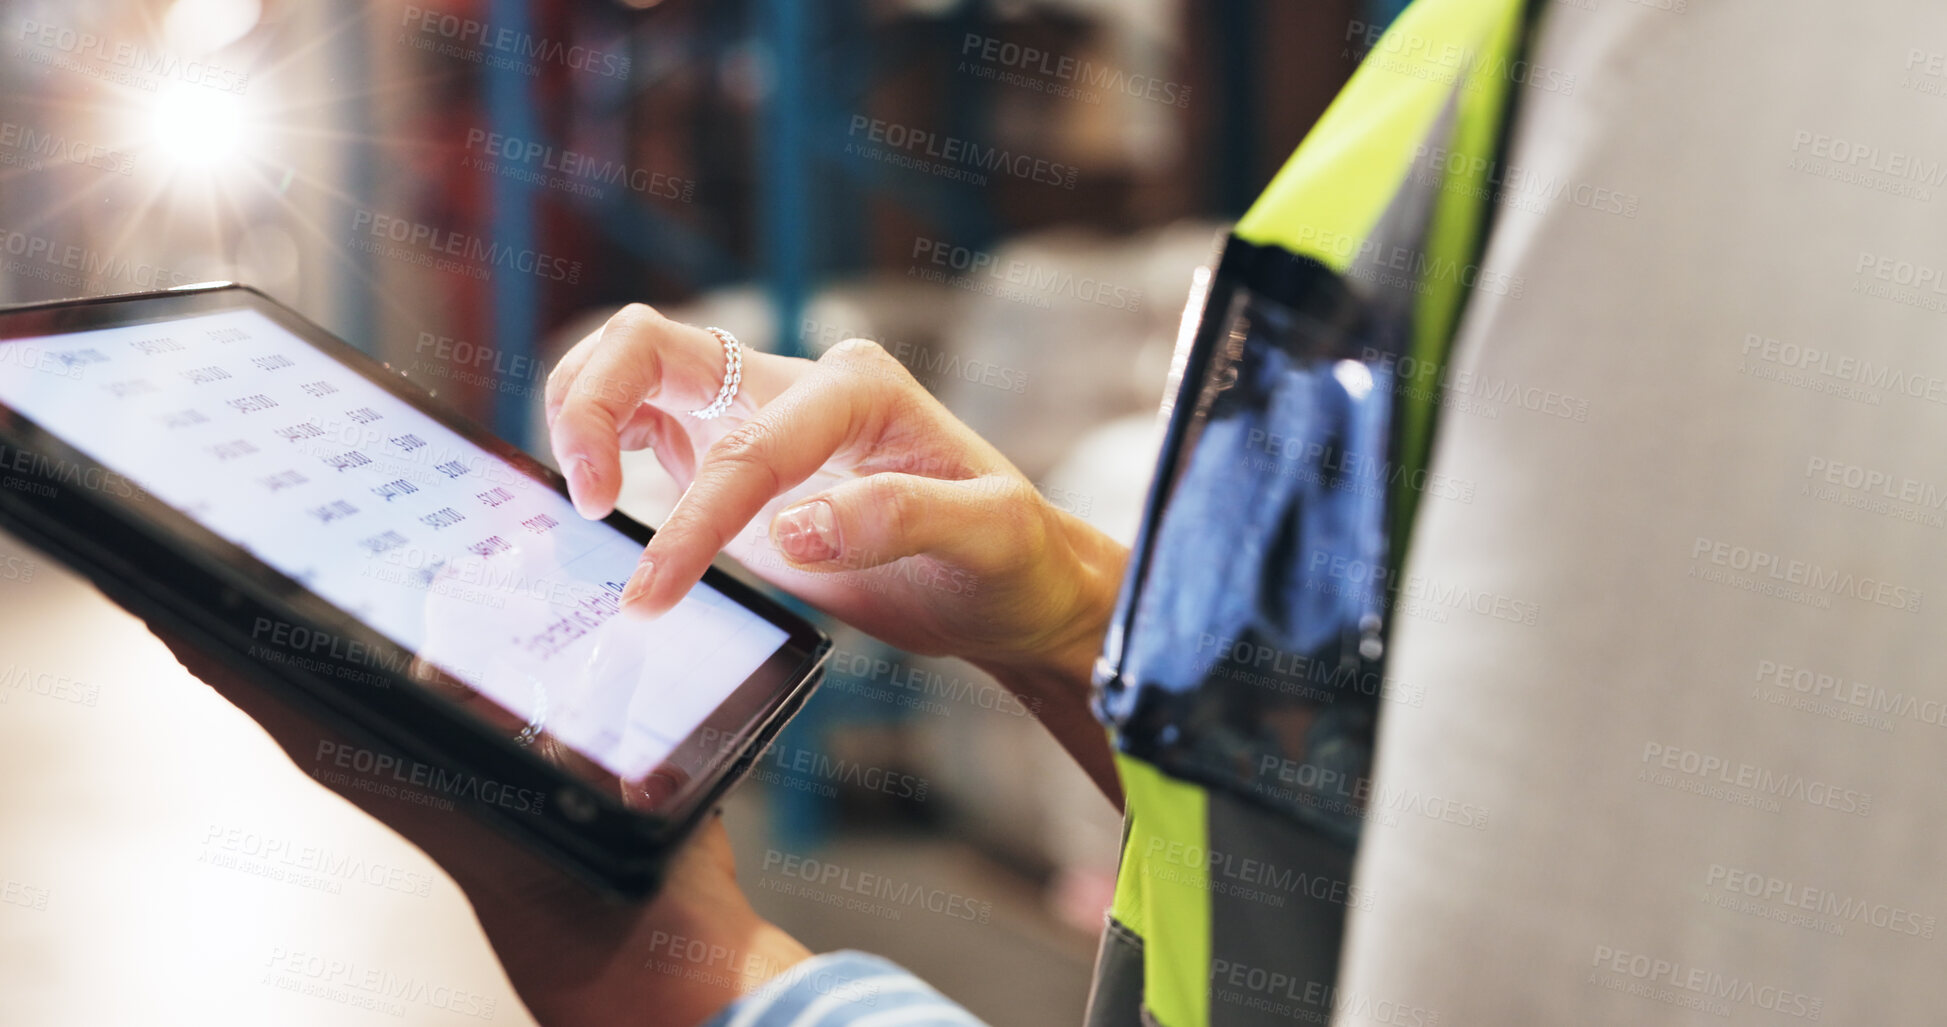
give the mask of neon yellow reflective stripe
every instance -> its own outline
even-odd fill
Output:
[[[1446,173],[1426,227],[1424,287],[1415,312],[1410,355],[1439,367],[1473,278],[1461,272],[1474,257],[1494,157],[1522,24],[1523,0],[1415,0],[1393,25],[1233,232],[1247,241],[1311,257],[1342,274],[1348,271],[1403,184],[1421,145],[1443,145],[1460,159],[1441,163]],[[1206,855],[1209,850],[1207,797],[1200,787],[1172,779],[1140,759],[1116,755],[1126,798],[1128,831],[1112,909],[1115,918],[1144,938],[1144,1001],[1151,1014],[1166,1027],[1208,1027],[1212,918]],[[1410,475],[1425,466],[1433,423],[1437,379],[1400,390],[1403,434],[1398,466]],[[1393,556],[1397,570],[1417,494],[1408,488],[1395,510]],[[1450,100],[1457,104],[1451,139],[1427,139]]]
[[[1208,988],[1212,941],[1207,862],[1207,800],[1202,788],[1170,778],[1148,763],[1117,753],[1116,759],[1125,797],[1129,826],[1112,909],[1115,918],[1144,938],[1144,1001],[1151,1013],[1166,1027],[1209,1027]]]
[[[1479,279],[1478,268],[1470,275],[1465,269],[1477,259],[1487,196],[1492,196],[1495,160],[1523,24],[1523,4],[1504,1],[1505,10],[1499,11],[1480,49],[1482,57],[1459,96],[1455,128],[1447,146],[1450,156],[1442,164],[1443,180],[1427,230],[1425,256],[1429,267],[1450,271],[1424,276],[1425,291],[1419,299],[1410,344],[1414,367],[1443,368],[1469,288]],[[1435,420],[1438,379],[1429,376],[1400,391],[1400,448],[1396,463],[1410,482],[1428,463]],[[1410,530],[1422,490],[1399,489],[1392,512],[1390,563],[1395,572],[1403,566]]]
[[[1416,0],[1391,25],[1275,178],[1235,227],[1236,235],[1258,245],[1277,245],[1344,272],[1403,181],[1415,152],[1445,105],[1460,75],[1509,74],[1502,51],[1489,51],[1484,45],[1521,12],[1521,0]]]
[[[1461,273],[1474,258],[1485,196],[1490,195],[1493,160],[1514,67],[1524,11],[1522,0],[1416,0],[1397,18],[1234,232],[1258,245],[1274,244],[1346,273],[1403,183],[1420,145],[1443,145],[1449,154],[1439,167],[1445,174],[1427,230],[1423,283],[1410,345],[1415,367],[1441,368],[1472,277]],[[1435,420],[1438,378],[1430,373],[1400,390],[1401,437],[1396,466],[1409,481],[1427,464]],[[1399,489],[1391,512],[1389,561],[1395,571],[1402,566],[1420,493]],[[1426,138],[1451,97],[1458,105],[1451,139]]]

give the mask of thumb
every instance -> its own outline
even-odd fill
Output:
[[[946,480],[901,473],[877,473],[848,481],[780,512],[771,523],[770,536],[782,555],[799,569],[811,571],[855,570],[878,566],[904,557],[922,555],[938,557],[980,574],[996,571],[1014,554],[1040,551],[1035,536],[1046,529],[1036,510],[1041,498],[1028,483],[1010,476],[992,475],[962,480]]]

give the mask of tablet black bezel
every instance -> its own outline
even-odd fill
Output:
[[[393,668],[411,657],[386,637],[176,509],[131,488],[87,487],[119,476],[6,405],[0,403],[0,473],[20,472],[23,453],[32,477],[80,478],[83,488],[55,486],[53,496],[0,487],[0,521],[90,576],[120,603],[219,647],[241,671],[297,689],[306,705],[386,748],[452,772],[484,775],[496,794],[531,789],[548,798],[533,811],[473,801],[519,834],[544,843],[613,891],[640,895],[653,886],[664,854],[746,770],[813,689],[831,642],[808,621],[714,566],[703,581],[789,634],[783,646],[731,695],[754,713],[729,728],[715,715],[678,749],[715,750],[723,757],[670,809],[656,814],[630,808],[619,799],[624,783],[610,775],[578,774],[517,744]],[[448,407],[426,389],[254,289],[231,283],[213,283],[163,291],[0,307],[0,341],[172,320],[234,309],[254,309],[355,372],[564,496],[566,483],[557,472]],[[383,659],[308,661],[306,666],[271,664],[249,657],[263,616],[359,643]],[[653,530],[617,511],[605,523],[645,544]],[[378,681],[346,687],[346,680]]]

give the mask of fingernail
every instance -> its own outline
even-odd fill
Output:
[[[625,609],[629,609],[643,597],[649,589],[654,577],[654,562],[645,556],[638,564],[625,585],[621,598],[621,606]]]
[[[584,457],[577,456],[569,460],[565,472],[569,485],[570,497],[578,513],[586,519],[596,519],[596,515],[586,499],[588,494],[598,479],[590,462]]]
[[[820,563],[836,558],[839,553],[839,539],[832,508],[826,500],[814,500],[782,512],[775,521],[775,534],[778,544],[788,557],[799,563]]]

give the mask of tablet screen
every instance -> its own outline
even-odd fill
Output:
[[[673,611],[651,623],[618,616],[618,599],[642,546],[612,526],[582,519],[560,493],[353,370],[255,309],[231,309],[156,322],[0,342],[0,401],[362,622],[523,722],[522,739],[550,737],[625,781],[641,781],[788,640],[787,631],[701,583]],[[259,624],[264,659],[300,659],[319,644],[285,625]]]

